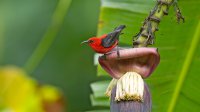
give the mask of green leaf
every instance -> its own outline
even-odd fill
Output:
[[[179,6],[182,12],[186,19],[185,23],[178,24],[177,25],[172,6],[168,16],[164,16],[161,21],[159,28],[160,29],[156,34],[155,47],[158,47],[161,56],[161,60],[160,64],[153,74],[146,80],[150,86],[150,90],[152,94],[153,102],[153,112],[192,112],[200,110],[200,84],[199,86],[200,79],[200,75],[198,75],[200,72],[199,66],[200,66],[200,29],[200,22],[199,18],[200,16],[199,9],[200,1],[195,1],[179,0]],[[152,10],[156,2],[152,0],[151,1],[147,0],[102,0],[102,5],[101,10],[99,27],[98,32],[99,35],[106,33],[110,31],[118,25],[123,24],[127,25],[127,27],[124,31],[125,34],[121,37],[121,43],[125,43],[131,47],[132,41],[132,37],[135,33],[139,32],[139,29],[142,24],[141,23],[150,11],[149,6]],[[98,68],[98,74],[103,74],[107,75],[102,69]],[[146,8],[142,7],[146,5]]]
[[[109,85],[109,81],[97,81],[99,82],[95,82],[91,84],[91,88],[93,93],[94,93],[94,97],[105,97],[105,93],[108,85]]]
[[[110,112],[110,110],[93,110],[91,111],[85,111],[88,112]]]
[[[137,32],[136,28],[137,29],[139,29],[141,25],[140,23],[142,22],[152,7],[154,2],[149,0],[124,0],[126,1],[120,0],[102,0],[102,4],[100,16],[99,20],[98,35],[101,35],[111,31],[116,27],[121,24],[125,24],[127,26],[125,30],[123,31],[124,33],[122,37],[123,38],[120,38],[121,43],[130,44],[132,44],[132,36],[136,34]]]
[[[109,76],[109,74],[99,65],[101,64],[98,64],[97,67],[97,76],[106,76],[104,75]]]
[[[108,87],[110,81],[97,81],[99,82],[95,82],[91,84],[91,88],[93,93],[94,94],[90,95],[90,99],[91,99],[92,106],[105,106],[109,107],[110,104],[109,99],[109,98],[105,96],[105,92],[107,88],[107,85]]]
[[[110,103],[109,102],[109,98],[107,97],[95,97],[94,95],[90,95],[90,99],[91,99],[92,106],[105,106],[109,107]]]
[[[151,0],[122,0],[124,1],[120,0],[102,0],[102,8],[107,8],[105,7],[109,8],[118,9],[125,10],[137,13],[148,14],[147,11],[148,11],[152,8],[151,6],[154,2]]]

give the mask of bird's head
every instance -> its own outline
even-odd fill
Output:
[[[93,48],[93,47],[98,46],[101,44],[101,39],[96,37],[92,37],[87,40],[82,42],[81,44],[87,44]]]

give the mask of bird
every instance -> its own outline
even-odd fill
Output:
[[[85,44],[87,44],[96,52],[102,54],[106,54],[113,50],[117,45],[118,47],[119,37],[122,33],[123,35],[122,30],[127,26],[123,25],[120,25],[117,27],[111,32],[107,34],[103,34],[102,36],[98,37],[92,37],[87,40],[82,42],[81,44],[87,43]],[[116,50],[118,51],[118,49]],[[118,53],[120,52],[116,52]],[[119,57],[119,54],[118,55]]]

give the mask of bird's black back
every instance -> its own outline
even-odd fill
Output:
[[[118,39],[119,41],[119,37],[121,33],[121,31],[127,26],[123,25],[119,25],[121,26],[116,27],[113,32],[112,32],[108,34],[107,35],[103,40],[102,38],[102,46],[106,48],[111,47]]]

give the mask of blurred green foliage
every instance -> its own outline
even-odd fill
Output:
[[[47,52],[47,53],[33,72],[31,76],[37,79],[41,84],[46,83],[54,85],[63,90],[65,98],[66,103],[66,107],[69,112],[75,112],[84,110],[88,110],[90,106],[89,96],[90,90],[89,84],[94,81],[97,80],[96,75],[95,68],[93,65],[93,51],[86,46],[80,46],[80,42],[92,36],[96,35],[97,24],[98,20],[99,10],[100,1],[96,0],[73,0],[70,5],[69,9],[65,17],[64,22],[59,30],[54,42]],[[23,68],[47,30],[51,22],[53,14],[59,1],[53,0],[0,0],[0,62],[1,66],[10,65],[16,65]]]

